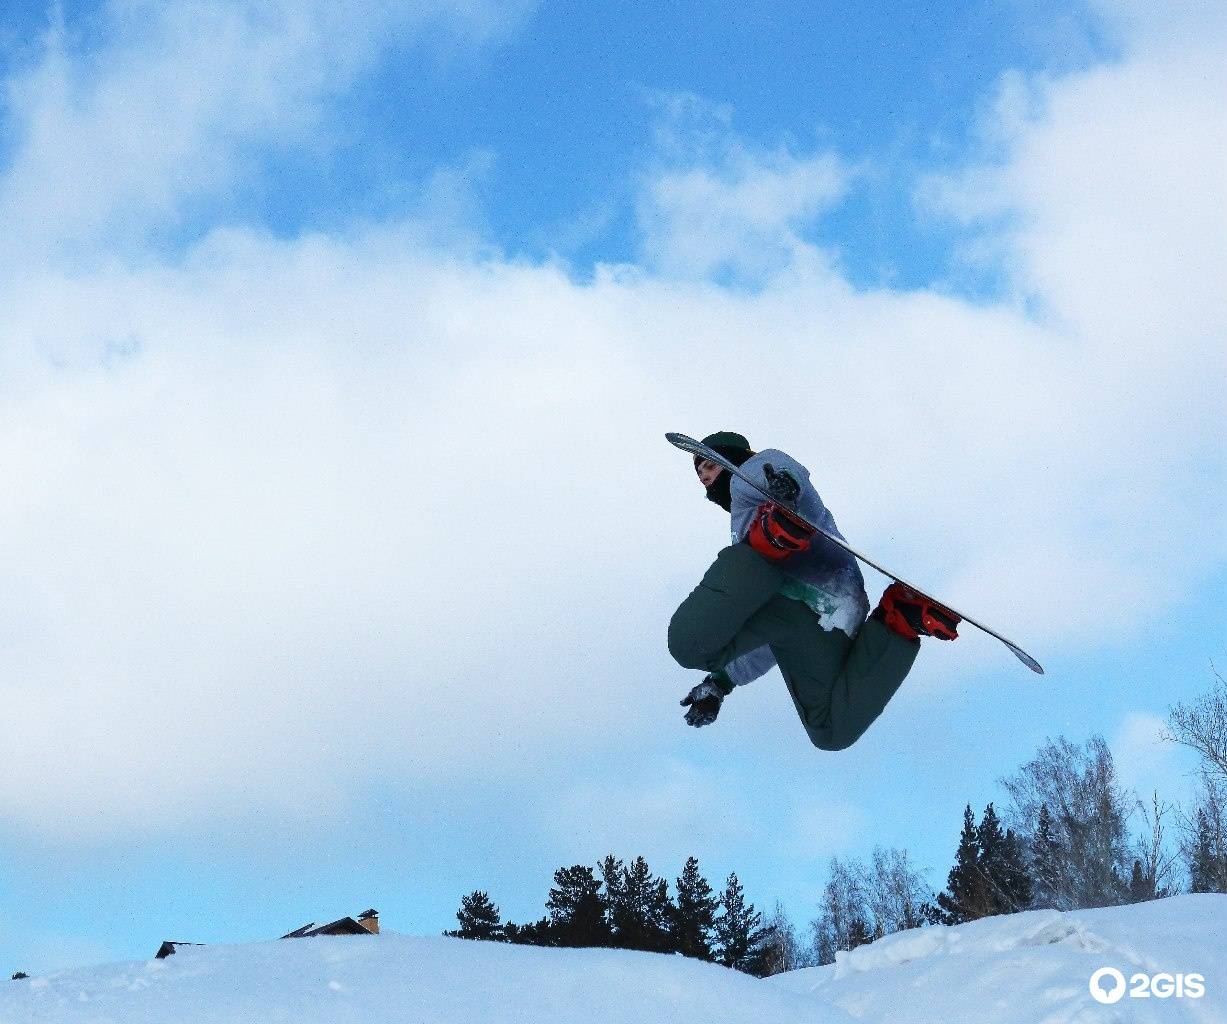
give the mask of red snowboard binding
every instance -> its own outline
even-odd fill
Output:
[[[751,547],[765,558],[777,562],[809,549],[814,531],[805,527],[789,518],[772,502],[763,502],[756,510],[746,538]]]
[[[944,641],[957,639],[957,627],[961,619],[946,608],[896,581],[884,591],[874,615],[899,635],[911,640],[918,640],[920,636],[933,636]]]

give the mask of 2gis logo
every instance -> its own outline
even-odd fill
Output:
[[[1115,967],[1100,967],[1089,978],[1089,992],[1098,1003],[1111,1005],[1118,1002],[1127,995],[1131,998],[1182,998],[1199,999],[1205,994],[1204,976],[1194,973],[1158,973],[1154,974],[1136,973],[1128,977]]]

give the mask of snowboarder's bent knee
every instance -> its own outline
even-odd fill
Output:
[[[689,611],[684,604],[674,614],[670,622],[668,633],[668,647],[670,655],[682,668],[699,670],[706,669],[712,652],[705,646]]]
[[[820,734],[815,731],[806,730],[813,747],[828,752],[835,752],[848,749],[865,733],[862,731],[853,736],[836,738],[828,733]]]

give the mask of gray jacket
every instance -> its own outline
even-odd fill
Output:
[[[861,570],[853,556],[821,536],[815,535],[809,550],[790,556],[779,564],[787,580],[780,591],[784,596],[802,601],[818,615],[821,628],[841,630],[854,637],[870,610]],[[801,486],[801,493],[794,504],[795,510],[816,526],[842,539],[833,517],[811,483],[809,471],[785,453],[771,448],[756,454],[740,467],[741,471],[765,488],[766,482],[763,466],[769,462],[776,471],[786,470],[793,475]],[[756,511],[765,499],[735,476],[731,482],[731,537],[734,544],[745,539]],[[730,662],[724,670],[733,684],[740,685],[758,678],[776,665],[770,647],[762,647]]]

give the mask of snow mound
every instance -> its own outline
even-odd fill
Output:
[[[838,956],[835,965],[793,972],[770,980],[768,986],[812,997],[861,1021],[902,1022],[1056,1024],[1114,1021],[1160,1022],[1183,1021],[1227,1024],[1227,895],[1181,896],[1127,907],[1075,912],[1037,911],[985,919],[956,927],[933,927],[898,933]],[[1113,1005],[1102,1005],[1090,996],[1090,976],[1101,967],[1116,968],[1129,982],[1138,974],[1203,975],[1205,993],[1199,998],[1171,995],[1124,996]]]
[[[375,1021],[420,1024],[576,1024],[587,1022],[618,1024],[756,1024],[763,1022],[846,1023],[846,1016],[812,1000],[724,968],[684,958],[614,950],[556,950],[442,938],[412,938],[385,932],[378,936],[325,937],[228,946],[183,947],[166,959],[78,969],[0,986],[0,1024],[370,1024]]]
[[[998,917],[952,928],[935,927],[900,933],[840,956],[836,964],[787,974],[764,982],[719,967],[683,958],[612,950],[561,950],[396,935],[328,937],[232,946],[183,947],[167,960],[111,964],[0,985],[0,1024],[349,1024],[390,1021],[400,1024],[846,1024],[857,1020],[873,1024],[1099,1024],[1128,1021],[1227,1024],[1227,896],[1198,895],[1104,910],[1068,913],[1045,911]],[[1204,996],[1129,996],[1106,1006],[1090,997],[1089,979],[1101,967],[1116,968],[1128,979],[1137,974],[1203,975]]]
[[[927,958],[945,956],[1009,954],[1028,947],[1059,944],[1090,953],[1104,953],[1111,947],[1106,940],[1092,932],[1083,920],[1054,911],[1039,911],[980,921],[957,927],[932,927],[895,934],[850,952],[839,952],[832,975],[835,979]]]

